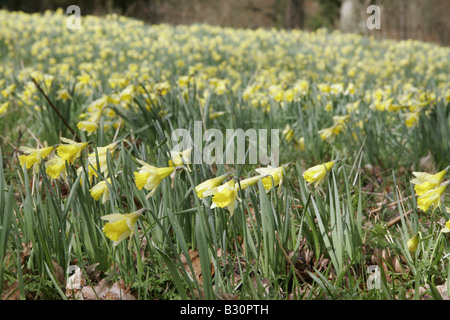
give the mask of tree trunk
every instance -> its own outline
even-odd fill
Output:
[[[341,5],[340,14],[340,27],[341,31],[346,32],[356,32],[358,28],[358,22],[357,5],[357,1],[355,0],[343,0]]]
[[[286,5],[286,11],[285,18],[286,16],[285,26],[287,29],[291,29],[298,28],[300,29],[304,27],[305,14],[304,7],[304,0],[289,0]]]

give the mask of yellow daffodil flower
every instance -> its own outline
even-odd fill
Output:
[[[435,174],[431,174],[424,172],[413,172],[413,174],[416,178],[412,179],[411,181],[414,185],[414,189],[417,195],[420,196],[435,188],[439,185],[446,174],[449,168],[447,168]]]
[[[88,146],[89,142],[83,142],[79,143],[69,139],[62,137],[61,136],[60,140],[66,144],[62,144],[56,148],[57,153],[62,159],[67,160],[68,164],[73,164],[76,159],[81,155],[81,151]]]
[[[33,172],[37,172],[38,168],[38,164],[44,159],[53,151],[53,146],[40,149],[35,149],[24,146],[20,147],[20,148],[26,155],[20,155],[19,157],[20,165],[23,167],[25,163],[27,169],[30,169],[33,165]]]
[[[163,179],[170,175],[175,169],[175,167],[164,167],[160,168],[152,166],[148,164],[141,160],[137,159],[137,161],[142,165],[138,172],[134,172],[136,186],[140,190],[143,188],[151,192],[147,195],[147,198],[151,197],[155,192],[157,188]]]
[[[110,194],[108,184],[111,184],[111,180],[112,179],[108,178],[107,179],[99,182],[93,187],[90,189],[90,193],[96,202],[97,201],[102,197],[102,204],[106,203],[110,198]]]
[[[408,128],[410,128],[416,125],[419,121],[419,117],[420,113],[418,112],[411,112],[413,113],[408,113],[404,114],[406,115],[405,123]]]
[[[77,128],[82,131],[86,131],[88,134],[88,136],[97,131],[98,127],[98,123],[97,123],[93,121],[81,121],[77,123]]]
[[[415,252],[417,249],[419,244],[420,236],[419,238],[419,233],[416,233],[413,237],[408,240],[407,245],[410,252]]]
[[[325,128],[318,131],[318,133],[320,137],[323,141],[325,141],[329,140],[334,137],[334,125],[333,127]]]
[[[191,158],[192,148],[189,148],[185,150],[180,152],[176,151],[172,151],[170,152],[171,160],[169,160],[169,166],[180,166],[187,165],[191,163]]]
[[[63,170],[65,170],[66,164],[66,160],[60,157],[56,156],[46,162],[46,172],[51,178],[56,179],[62,174],[60,173],[64,173]]]
[[[211,208],[219,207],[222,208],[227,208],[232,215],[234,213],[236,200],[238,197],[238,190],[234,181],[231,180],[226,183],[215,188],[210,189],[203,192],[203,196],[207,196],[211,195],[213,196],[212,200],[213,204],[212,203]]]
[[[441,186],[430,190],[418,198],[417,203],[418,207],[423,211],[425,212],[431,207],[429,206],[433,206],[433,211],[437,208],[441,206],[441,196],[446,188],[447,186],[448,185],[443,185]]]
[[[6,99],[7,98],[13,93],[17,86],[17,84],[12,84],[8,86],[5,89],[1,90],[1,92],[2,96]]]
[[[131,213],[125,214],[119,214],[117,213],[106,215],[100,219],[109,221],[104,225],[103,230],[104,234],[111,240],[113,241],[113,245],[116,246],[121,242],[134,234],[134,229],[138,219],[140,215],[149,209],[144,208],[137,211]]]
[[[330,171],[335,164],[337,160],[335,160],[323,164],[317,165],[315,166],[310,168],[303,173],[303,178],[309,183],[317,182],[316,183],[316,185],[322,181],[326,175],[327,172]]]
[[[229,173],[225,174],[205,181],[196,186],[195,189],[198,197],[201,199],[205,197],[204,194],[205,191],[208,190],[215,188],[220,185],[223,181],[225,179],[231,174]]]
[[[289,124],[287,124],[282,132],[282,134],[285,140],[289,142],[293,139],[294,135],[294,131],[291,128]]]
[[[2,114],[6,113],[7,110],[9,106],[10,102],[11,101],[7,101],[3,103],[0,106],[0,114]]]
[[[297,150],[304,151],[305,149],[305,141],[304,137],[299,138],[297,141],[293,141],[295,142],[295,147]]]
[[[445,225],[441,230],[441,232],[445,233],[449,233],[450,231],[450,220],[448,220],[445,224]]]
[[[281,166],[276,168],[272,167],[270,165],[265,168],[259,168],[254,170],[263,176],[267,176],[262,179],[263,186],[267,192],[271,190],[274,187],[278,186],[282,183],[283,179],[283,167],[287,167],[285,166]]]
[[[57,95],[56,99],[59,100],[63,100],[64,102],[68,100],[70,97],[71,99],[70,93],[65,89],[61,89],[57,91]]]

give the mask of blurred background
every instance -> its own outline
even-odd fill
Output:
[[[163,23],[178,24],[206,23],[211,25],[241,28],[276,28],[314,30],[321,28],[336,29],[346,32],[352,32],[387,39],[413,39],[431,42],[446,46],[450,45],[449,31],[450,27],[450,0],[289,0],[129,0],[100,0],[96,1],[82,0],[78,1],[74,0],[0,0],[0,8],[13,11],[38,12],[60,8],[66,9],[70,5],[78,5],[81,9],[81,14],[101,15],[114,13],[143,20],[148,23],[155,24]],[[381,9],[381,29],[370,30],[366,26],[366,22],[370,15],[365,12],[369,5],[378,5]]]

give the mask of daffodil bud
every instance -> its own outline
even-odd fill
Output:
[[[413,238],[410,238],[407,243],[408,248],[410,252],[415,252],[417,250],[419,243],[420,239],[419,237],[419,233],[416,233]]]
[[[313,167],[310,168],[303,173],[303,178],[309,183],[316,182],[316,184],[322,181],[326,175],[326,173],[332,169],[337,160],[335,160],[323,164],[317,165]]]

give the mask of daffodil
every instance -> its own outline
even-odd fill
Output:
[[[56,148],[57,153],[62,159],[67,160],[68,164],[73,164],[76,159],[81,155],[81,151],[88,146],[89,142],[81,142],[79,143],[69,139],[62,137],[61,136],[60,140],[66,144],[62,144]]]
[[[7,110],[9,106],[10,102],[11,101],[7,101],[3,103],[0,106],[0,114],[6,113]]]
[[[88,134],[88,136],[97,131],[98,127],[98,123],[97,123],[93,121],[81,121],[77,123],[77,128],[82,131],[86,131]]]
[[[449,168],[447,168],[435,174],[431,174],[424,172],[413,172],[413,174],[416,178],[412,179],[411,181],[414,185],[414,189],[417,195],[421,196],[440,185],[442,180],[446,174]]]
[[[255,171],[262,175],[267,177],[262,178],[262,182],[264,187],[267,192],[271,190],[274,187],[278,186],[282,183],[283,179],[283,167],[285,167],[286,166],[282,166],[275,168],[270,166],[270,165],[265,168],[261,168],[255,169]]]
[[[407,245],[410,252],[415,252],[417,249],[419,244],[420,236],[419,238],[419,233],[416,233],[413,237],[408,240]]]
[[[205,197],[204,195],[204,191],[212,189],[220,185],[230,174],[231,173],[228,173],[205,181],[196,186],[195,189],[198,197],[201,199]]]
[[[113,241],[113,245],[116,246],[121,242],[134,234],[134,230],[138,219],[142,213],[149,209],[144,208],[137,211],[131,213],[125,214],[121,214],[117,213],[106,215],[100,219],[109,221],[104,225],[103,230],[104,234],[111,240]]]
[[[112,143],[104,147],[97,147],[92,153],[88,154],[89,172],[89,176],[95,175],[97,178],[97,173],[94,171],[96,170],[106,175],[108,174],[107,155],[108,151],[112,156],[115,152],[115,148],[116,148],[118,143],[116,142],[117,143]],[[97,155],[98,157],[98,164],[100,168],[98,168],[97,163]]]
[[[13,93],[17,86],[17,84],[12,84],[8,86],[4,89],[0,91],[2,95],[5,99],[9,97],[9,95],[11,95]]]
[[[211,208],[219,207],[222,208],[227,208],[232,215],[234,213],[236,200],[238,197],[238,191],[236,183],[232,179],[226,183],[215,188],[210,189],[203,192],[203,196],[207,196],[212,195],[212,203]]]
[[[446,188],[447,186],[446,184],[428,191],[424,194],[418,198],[417,203],[418,207],[423,211],[425,212],[431,207],[429,206],[433,206],[433,211],[437,208],[441,206],[441,196]]]
[[[40,149],[36,149],[23,146],[19,148],[27,155],[20,155],[19,157],[20,165],[23,167],[25,163],[27,169],[30,169],[33,165],[33,172],[37,172],[38,168],[38,164],[44,159],[53,151],[53,146]]]
[[[175,167],[164,167],[160,168],[152,166],[148,164],[141,160],[137,159],[137,160],[141,165],[138,172],[134,172],[136,186],[140,190],[143,188],[151,192],[147,195],[147,198],[151,197],[155,192],[162,180],[174,172]]]
[[[108,184],[111,185],[111,180],[112,179],[108,178],[107,179],[99,182],[94,186],[90,189],[90,193],[96,202],[97,201],[102,197],[102,202],[103,204],[110,199],[110,194]]]
[[[317,182],[316,183],[316,184],[320,183],[324,178],[326,175],[326,173],[330,171],[335,164],[337,160],[327,162],[310,168],[303,173],[303,178],[309,183]]]
[[[318,131],[318,133],[320,137],[323,141],[325,141],[329,140],[334,137],[334,126],[331,127],[322,129]]]
[[[293,139],[294,135],[294,131],[293,130],[290,126],[291,125],[287,124],[284,129],[282,133],[283,136],[285,140],[289,142]]]
[[[449,233],[450,231],[450,220],[448,220],[445,224],[445,225],[441,230],[441,232],[445,233]]]
[[[64,102],[70,98],[71,98],[71,96],[69,92],[68,93],[67,89],[61,89],[57,91],[57,95],[56,99],[59,100],[63,100]]]
[[[46,162],[46,172],[51,178],[56,179],[64,172],[66,165],[66,160],[60,157],[56,156]]]
[[[305,141],[304,137],[299,138],[296,142],[295,140],[295,147],[297,150],[304,151],[305,149]]]
[[[186,165],[191,163],[191,158],[192,148],[189,148],[185,150],[180,152],[178,151],[172,151],[170,152],[171,160],[169,160],[169,166],[181,166]]]
[[[410,128],[417,124],[419,120],[419,116],[421,114],[418,112],[413,112],[411,113],[407,113],[406,116],[405,123],[408,128]]]

